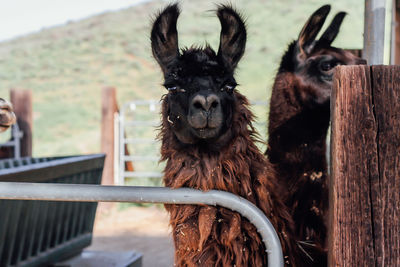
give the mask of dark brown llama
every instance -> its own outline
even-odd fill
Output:
[[[313,13],[304,26],[297,40],[291,43],[283,56],[273,87],[270,104],[269,121],[268,129],[269,133],[268,147],[266,153],[271,163],[275,163],[282,183],[287,193],[285,202],[292,213],[297,235],[304,249],[316,246],[322,248],[322,255],[309,255],[314,258],[314,265],[326,265],[325,259],[326,225],[328,202],[326,148],[326,136],[330,118],[330,97],[334,67],[338,65],[365,64],[363,60],[344,50],[331,46],[339,31],[342,21],[346,14],[343,12],[337,13],[332,22],[320,38],[316,41],[316,36],[321,29],[330,10],[330,6],[326,4]]]
[[[160,135],[162,160],[166,161],[164,176],[165,185],[172,188],[189,187],[207,191],[213,189],[227,191],[244,197],[259,207],[271,221],[280,237],[286,262],[293,266],[305,266],[300,263],[296,243],[292,237],[292,225],[291,218],[281,200],[282,192],[276,184],[277,177],[272,166],[256,147],[257,135],[252,124],[253,116],[249,110],[247,99],[235,89],[237,84],[234,78],[234,71],[245,50],[246,30],[242,18],[229,6],[220,6],[216,12],[221,24],[220,44],[217,54],[211,47],[179,49],[176,23],[180,12],[178,6],[174,4],[167,7],[156,17],[151,34],[152,51],[164,74],[164,86],[169,92],[162,98],[162,122]],[[264,245],[254,226],[247,220],[237,213],[221,207],[186,205],[165,205],[169,213],[175,247],[175,266],[267,266],[267,255]]]

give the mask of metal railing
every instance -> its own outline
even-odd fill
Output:
[[[62,184],[19,183],[8,182],[0,182],[0,199],[41,200],[56,201],[113,202],[154,203],[177,204],[203,204],[217,206],[221,206],[237,212],[248,219],[257,229],[267,249],[268,259],[268,265],[280,267],[283,266],[283,256],[280,242],[273,226],[263,212],[248,200],[227,192],[213,190],[206,192],[188,188],[174,189],[163,187],[145,187],[123,186],[76,185]]]

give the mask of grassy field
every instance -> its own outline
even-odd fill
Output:
[[[159,9],[166,5],[167,1],[154,1],[119,11],[102,14],[83,20],[44,30],[40,32],[10,41],[0,43],[0,97],[8,98],[10,88],[32,89],[34,98],[34,156],[47,156],[98,152],[100,148],[100,118],[101,114],[100,99],[101,88],[105,86],[115,86],[118,90],[118,100],[120,104],[134,99],[159,99],[165,91],[161,86],[161,74],[151,55],[149,36],[150,27],[153,16]],[[237,72],[237,79],[241,85],[239,89],[251,99],[268,100],[273,78],[281,56],[288,43],[297,36],[303,24],[313,11],[329,1],[305,0],[266,0],[238,1],[231,0],[232,4],[238,8],[247,19],[248,33],[247,50]],[[218,20],[214,14],[215,1],[193,0],[181,2],[183,12],[178,24],[180,46],[209,43],[217,49],[220,28]],[[333,11],[328,20],[332,18],[335,12],[343,10],[348,13],[339,36],[334,44],[341,47],[352,48],[361,48],[363,27],[363,0],[337,0],[332,2]],[[266,111],[259,109],[259,120],[266,120]]]

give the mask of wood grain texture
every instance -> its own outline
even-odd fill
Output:
[[[378,149],[378,166],[379,178],[374,186],[374,191],[376,191],[376,198],[372,200],[378,204],[374,210],[375,238],[375,247],[377,259],[377,266],[400,266],[400,66],[372,66],[372,77],[371,82],[373,90],[373,99],[375,114],[377,125],[377,132],[376,141]]]
[[[337,68],[334,79],[334,85],[331,102],[332,119],[331,161],[330,202],[329,235],[329,266],[400,266],[400,218],[399,191],[400,169],[399,162],[400,134],[400,67],[394,66],[345,66]]]

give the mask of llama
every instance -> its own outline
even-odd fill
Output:
[[[165,8],[155,19],[151,33],[151,41],[153,56],[159,64],[164,75],[164,87],[169,91],[162,99],[162,121],[159,136],[162,143],[161,152],[162,160],[167,162],[164,172],[164,182],[166,186],[173,188],[189,187],[206,191],[211,189],[222,190],[244,197],[260,208],[271,221],[277,231],[281,241],[286,263],[292,266],[302,266],[296,242],[292,237],[293,227],[290,215],[280,199],[282,193],[276,183],[277,177],[272,166],[256,146],[258,136],[252,124],[253,116],[248,107],[248,100],[235,88],[237,84],[234,77],[234,71],[245,50],[246,30],[243,20],[230,6],[218,6],[217,15],[221,24],[220,42],[217,54],[208,44],[204,48],[194,47],[180,50],[178,46],[178,37],[176,25],[180,11],[176,3]],[[237,213],[221,207],[186,205],[165,205],[170,217],[175,248],[175,266],[267,266],[267,255],[264,245],[254,226],[247,220]]]
[[[330,46],[338,33],[346,13],[340,11],[318,41],[314,40],[321,29],[330,10],[330,5],[325,5],[314,12],[303,27],[297,40],[292,42],[283,56],[274,83],[270,103],[269,122],[268,131],[269,135],[268,146],[266,153],[270,162],[275,164],[281,179],[280,181],[287,192],[285,202],[291,211],[295,225],[296,236],[304,242],[304,246],[310,243],[325,250],[326,238],[326,219],[328,202],[326,149],[326,136],[330,118],[330,96],[333,72],[335,65],[366,64],[363,60],[344,50]]]
[[[0,132],[6,131],[10,126],[16,122],[16,117],[13,111],[12,105],[7,101],[1,98],[0,99]]]

